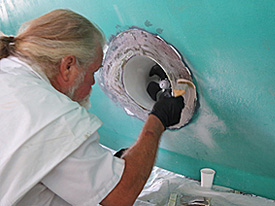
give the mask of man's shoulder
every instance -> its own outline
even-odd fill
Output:
[[[0,71],[0,83],[1,89],[0,94],[1,100],[0,98],[1,103],[10,102],[15,102],[19,105],[21,105],[25,108],[31,107],[33,111],[36,109],[43,113],[48,110],[54,112],[64,110],[66,110],[79,107],[78,103],[74,102],[69,98],[55,89],[48,80],[42,77],[30,67],[30,66],[16,58],[12,58],[8,59],[2,60],[0,62],[1,66]]]

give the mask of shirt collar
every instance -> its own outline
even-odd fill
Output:
[[[24,62],[18,58],[13,56],[11,56],[7,57],[8,60],[16,63],[31,71],[33,73],[39,78],[42,80],[43,80],[49,83],[50,85],[50,82],[46,75],[42,72],[39,72],[33,69],[33,67],[32,67],[28,64]]]

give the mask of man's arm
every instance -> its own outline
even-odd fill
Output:
[[[119,183],[114,189],[101,203],[102,205],[107,206],[118,206],[129,206],[133,204],[144,186],[151,172],[155,159],[158,147],[159,142],[161,135],[165,129],[162,123],[156,116],[151,114],[148,118],[135,144],[130,148],[126,151],[122,157],[125,161],[125,167],[124,172]]]
[[[124,153],[122,157],[125,161],[125,168],[122,176],[120,181],[114,189],[108,195],[101,203],[102,205],[107,206],[129,206],[133,204],[143,188],[151,172],[155,159],[160,139],[160,138],[166,127],[173,125],[179,122],[182,109],[184,106],[183,97],[178,97],[174,98],[164,99],[159,101],[155,104],[153,109],[146,122],[135,144]]]

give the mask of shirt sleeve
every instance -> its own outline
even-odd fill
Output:
[[[74,152],[53,169],[50,173],[41,180],[42,183],[57,195],[69,203],[73,205],[85,206],[86,205],[95,205],[101,202],[114,188],[118,183],[122,175],[124,168],[124,160],[113,156],[113,154],[108,150],[102,147],[98,142],[99,136],[97,132],[96,132]]]

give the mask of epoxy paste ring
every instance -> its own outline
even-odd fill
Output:
[[[186,64],[182,61],[181,57],[175,48],[167,43],[161,38],[143,30],[135,28],[124,31],[113,38],[109,43],[103,62],[103,66],[97,75],[97,80],[102,89],[114,102],[118,102],[124,109],[127,114],[138,118],[144,121],[146,120],[150,111],[153,106],[154,102],[146,103],[147,101],[143,104],[142,99],[138,100],[139,96],[146,98],[146,94],[142,94],[147,92],[142,88],[146,88],[146,85],[140,85],[134,82],[140,82],[144,84],[148,81],[141,79],[137,81],[134,80],[139,77],[133,74],[132,79],[134,89],[130,86],[129,83],[125,84],[126,81],[133,72],[125,72],[128,63],[135,58],[148,60],[148,72],[153,64],[158,64],[165,72],[170,82],[172,90],[178,89],[178,80],[180,80],[187,83],[188,87],[182,96],[184,97],[185,107],[182,112],[180,123],[168,128],[171,129],[176,129],[180,128],[188,123],[192,117],[196,106],[197,98],[196,88],[192,81],[192,76]],[[141,87],[139,95],[132,91]],[[137,64],[137,69],[142,69]],[[141,72],[138,70],[137,74]]]

